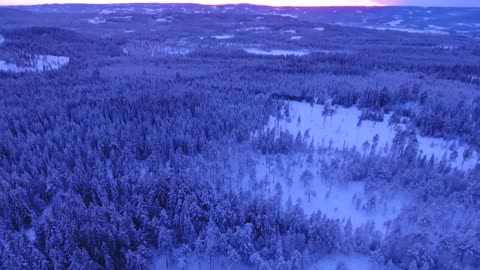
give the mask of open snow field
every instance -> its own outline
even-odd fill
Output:
[[[312,266],[309,270],[336,270],[340,269],[357,270],[367,270],[372,269],[373,265],[368,257],[364,255],[360,254],[351,254],[347,256],[342,254],[331,254],[324,257]],[[347,268],[337,268],[343,263]]]
[[[177,270],[186,269],[191,270],[214,269],[222,270],[223,269],[248,270],[253,270],[258,268],[248,266],[240,263],[233,263],[224,258],[215,258],[211,265],[207,259],[188,258],[188,260],[180,260],[177,264],[170,262],[167,267],[167,260],[165,256],[156,257],[151,270],[162,270],[166,269]],[[322,258],[305,269],[308,270],[337,270],[338,265],[345,265],[347,270],[368,270],[372,269],[373,265],[368,257],[364,255],[355,253],[347,256],[342,254],[330,254]]]
[[[331,141],[334,147],[342,148],[343,146],[348,147],[356,146],[360,150],[364,142],[368,142],[372,145],[373,138],[377,133],[379,136],[379,151],[386,146],[391,147],[393,139],[395,135],[395,126],[388,126],[390,115],[386,113],[383,122],[377,122],[365,120],[358,126],[361,111],[354,107],[348,108],[340,107],[336,108],[336,112],[331,116],[323,117],[322,113],[324,106],[318,104],[310,105],[309,103],[290,101],[290,112],[293,119],[289,122],[282,119],[279,124],[273,117],[270,122],[270,127],[278,126],[281,130],[288,130],[295,135],[300,131],[302,135],[308,130],[311,137],[314,138],[316,144],[320,143],[327,144]],[[449,141],[439,138],[425,137],[417,135],[420,150],[429,157],[433,154],[438,162],[445,155],[449,158],[455,147],[457,151],[461,156],[466,147],[461,145],[456,141]],[[458,167],[471,168],[475,166],[476,160],[475,158],[468,160],[462,165],[463,161],[461,157],[458,157],[455,162]],[[403,125],[397,125],[398,128]]]
[[[295,155],[291,156],[282,156],[284,165],[290,172],[282,175],[273,165],[269,170],[266,158],[261,158],[257,168],[258,181],[261,182],[266,179],[273,184],[263,188],[266,194],[274,196],[275,192],[275,186],[278,182],[282,187],[283,194],[282,199],[285,205],[290,198],[293,204],[299,202],[307,215],[319,211],[331,218],[337,218],[341,220],[346,220],[350,219],[354,228],[371,221],[375,222],[378,230],[385,232],[384,223],[395,218],[400,212],[402,208],[410,203],[414,202],[414,198],[405,192],[394,189],[385,188],[381,190],[365,192],[365,183],[360,181],[349,181],[341,176],[333,177],[325,180],[322,176],[322,170],[315,154],[313,164],[307,164],[305,155]],[[301,179],[303,174],[306,170],[310,171],[315,175],[310,184],[305,185]],[[374,197],[375,205],[373,208],[368,206],[369,202]],[[246,183],[250,180],[245,179]]]
[[[251,54],[260,55],[279,56],[286,56],[290,55],[295,56],[304,56],[309,54],[309,52],[304,50],[284,50],[280,49],[268,50],[263,50],[255,48],[245,48],[244,51]]]
[[[141,40],[129,42],[122,50],[126,55],[139,56],[148,58],[169,55],[175,56],[184,55],[191,53],[193,48],[188,43],[184,42],[169,43],[153,42]]]
[[[355,228],[372,220],[382,233],[386,232],[385,222],[395,219],[403,208],[415,204],[416,200],[415,196],[397,187],[378,187],[373,191],[366,187],[366,183],[355,179],[347,180],[345,176],[338,174],[328,178],[322,177],[324,168],[322,162],[334,160],[334,154],[320,154],[314,151],[312,161],[308,163],[306,154],[282,154],[269,156],[258,154],[253,155],[255,166],[255,184],[249,177],[249,163],[242,159],[233,162],[241,164],[236,168],[237,174],[240,166],[246,173],[238,184],[239,188],[252,190],[273,197],[276,193],[275,185],[280,184],[282,192],[282,200],[285,206],[289,198],[293,204],[299,202],[307,215],[319,211],[330,217],[346,221],[350,219]],[[290,101],[291,121],[271,119],[269,126],[289,131],[294,135],[299,132],[303,135],[307,130],[316,145],[328,146],[331,142],[333,148],[351,147],[355,146],[361,151],[363,143],[367,141],[371,144],[375,135],[379,134],[379,141],[378,152],[380,153],[390,146],[395,135],[395,128],[387,125],[390,115],[385,115],[384,122],[377,122],[364,120],[361,125],[357,126],[361,111],[354,107],[350,108],[337,107],[335,115],[326,118],[322,116],[323,105],[316,104],[312,106],[307,103]],[[452,151],[451,145],[458,143],[436,138],[417,136],[420,150],[428,156],[434,154],[437,160],[445,154],[449,156]],[[302,174],[306,171],[311,171],[314,176],[310,184],[306,185],[302,181]],[[465,162],[464,167],[473,167],[475,163],[473,159]],[[460,168],[462,161],[459,157],[456,163]],[[464,146],[457,146],[460,153]],[[374,200],[374,207],[370,204]]]
[[[105,23],[106,21],[106,20],[99,17],[96,17],[92,19],[88,19],[88,22],[91,24],[96,24]]]
[[[13,63],[7,63],[6,61],[0,60],[0,71],[15,72],[17,73],[22,72],[40,72],[59,69],[65,66],[69,63],[70,59],[71,58],[63,56],[43,55],[35,55],[31,60],[29,65],[25,66],[19,66]]]
[[[299,40],[303,38],[303,36],[292,36],[291,35],[290,40]]]
[[[443,29],[434,28],[421,30],[421,29],[406,28],[386,27],[365,27],[365,28],[378,30],[381,31],[398,31],[417,34],[422,34],[441,35],[447,35],[450,33],[449,32]]]
[[[224,35],[216,35],[211,37],[218,40],[232,39],[235,36],[231,35],[228,35],[226,34]]]

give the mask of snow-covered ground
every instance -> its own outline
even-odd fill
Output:
[[[158,54],[177,55],[186,55],[190,53],[191,53],[191,49],[187,48],[177,47],[166,46],[160,48],[155,52],[152,51],[152,56],[154,56]]]
[[[291,35],[290,40],[299,40],[303,38],[303,36],[292,36]]]
[[[363,27],[365,28],[377,30],[382,31],[396,31],[412,33],[418,34],[422,34],[441,35],[449,35],[449,32],[445,30],[440,30],[435,28],[420,30],[421,29],[404,28],[384,27]]]
[[[319,211],[331,218],[337,218],[345,222],[350,219],[354,228],[373,221],[380,233],[386,233],[386,222],[395,219],[403,209],[417,203],[415,195],[394,185],[369,187],[367,182],[356,179],[350,179],[348,175],[342,174],[341,170],[328,170],[337,155],[333,152],[312,151],[310,161],[305,153],[298,153],[271,155],[263,155],[259,153],[250,153],[250,158],[235,157],[232,161],[234,171],[233,175],[239,175],[240,169],[244,172],[243,176],[234,178],[232,187],[236,190],[250,190],[258,195],[268,197],[277,194],[276,184],[281,186],[283,206],[290,200],[294,204],[299,202],[306,215]],[[391,144],[396,132],[394,126],[388,126],[390,115],[385,115],[384,122],[362,121],[361,125],[357,125],[361,114],[360,109],[337,107],[334,116],[322,117],[323,105],[291,101],[289,104],[291,121],[281,120],[272,117],[268,126],[280,130],[287,130],[295,136],[299,131],[303,136],[308,129],[309,140],[314,139],[315,146],[323,145],[324,150],[330,143],[333,148],[351,147],[356,146],[359,151],[365,151],[362,146],[366,141],[373,145],[373,137],[378,134],[378,142],[377,153],[382,154],[385,148]],[[458,143],[436,138],[417,136],[420,150],[429,157],[433,153],[438,161],[446,153],[448,157],[453,149],[450,145]],[[328,265],[320,264],[319,269],[329,269],[338,263],[332,259]],[[302,182],[302,176],[308,171],[312,177],[309,183]],[[476,163],[475,158],[464,163],[463,168],[470,167]],[[370,264],[367,259],[363,258],[359,264],[366,267]],[[459,157],[456,163],[461,168],[462,161]],[[457,151],[461,152],[464,147],[456,145]],[[395,128],[404,128],[400,124]],[[351,268],[355,269],[370,269],[368,268]]]
[[[30,65],[26,66],[19,66],[15,64],[6,62],[0,59],[0,71],[15,72],[37,72],[53,70],[59,69],[69,63],[70,59],[71,58],[63,56],[43,55],[37,55],[32,58]]]
[[[385,23],[386,25],[394,27],[399,25],[403,22],[405,21],[403,20],[395,20],[393,21],[392,21]]]
[[[112,14],[116,12],[113,10],[104,9],[100,11],[99,14]]]
[[[332,117],[328,117],[325,119],[322,115],[323,105],[314,104],[313,106],[304,102],[290,102],[291,114],[293,119],[291,122],[283,121],[280,126],[289,130],[292,134],[296,135],[299,131],[303,134],[307,129],[317,143],[325,142],[326,144],[331,140],[335,146],[341,148],[345,145],[347,147],[355,146],[360,150],[364,142],[368,141],[371,145],[373,138],[377,133],[379,136],[379,145],[382,149],[387,143],[390,147],[395,134],[395,128],[392,126],[388,126],[390,115],[385,113],[384,122],[362,121],[361,126],[357,126],[362,111],[354,107],[350,108],[338,107]],[[442,139],[429,137],[417,136],[420,150],[429,157],[433,154],[438,161],[446,154],[449,158],[452,152],[452,144],[457,146],[459,155],[465,150],[465,146],[459,146],[457,141],[449,141]],[[463,168],[471,168],[475,165],[476,161],[474,158],[466,161],[463,165]],[[460,168],[462,165],[462,159],[458,157],[455,164]],[[270,127],[276,126],[276,121],[273,117],[270,122]],[[300,123],[297,122],[300,117]]]
[[[270,50],[268,51],[255,48],[245,48],[244,51],[251,54],[262,55],[281,56],[293,55],[294,56],[304,56],[309,54],[309,52],[305,50],[284,50],[278,49]]]
[[[282,156],[282,162],[289,171],[288,176],[286,173],[282,176],[277,169],[272,166],[269,171],[266,158],[262,157],[256,168],[259,182],[267,178],[272,185],[265,188],[266,195],[273,195],[275,183],[280,183],[283,191],[282,200],[286,204],[290,196],[293,203],[300,201],[302,208],[306,214],[311,214],[319,210],[331,218],[337,218],[346,220],[350,218],[353,226],[357,227],[370,221],[374,221],[377,226],[377,229],[384,232],[386,228],[382,226],[386,221],[394,219],[400,212],[403,207],[414,201],[414,199],[406,193],[398,190],[383,189],[382,192],[378,191],[371,191],[367,194],[365,191],[365,183],[357,181],[346,182],[342,177],[327,179],[323,179],[321,175],[322,171],[315,154],[313,164],[307,164],[306,159],[306,155],[300,154],[291,156]],[[314,178],[310,184],[305,186],[301,179],[302,174],[308,170],[314,174]],[[375,196],[376,204],[375,209],[367,209],[367,202]],[[309,197],[307,193],[307,192],[312,191],[316,194]],[[245,184],[248,186],[249,179],[245,179]],[[289,177],[291,180],[291,186],[289,186]]]
[[[172,262],[170,258],[167,265],[167,260],[165,256],[155,257],[152,265],[151,270],[157,270],[170,269],[175,270],[186,269],[191,270],[214,269],[225,269],[248,270],[253,270],[258,268],[252,266],[248,266],[240,263],[236,263],[232,264],[227,258],[214,258],[211,263],[206,259],[201,259],[191,256],[187,258],[175,258],[178,262]],[[338,270],[337,266],[343,264],[347,267],[339,269],[356,270],[368,270],[372,269],[373,265],[367,255],[353,253],[347,256],[342,254],[331,254],[321,258],[305,269],[308,270]]]
[[[179,270],[186,269],[191,270],[222,269],[250,270],[256,269],[254,267],[250,267],[240,263],[233,263],[226,258],[213,258],[211,264],[208,259],[198,258],[193,256],[185,257],[179,257],[178,255],[174,257],[177,262],[173,262],[170,258],[167,265],[167,260],[165,256],[156,257],[153,262],[151,270],[165,270],[163,269]]]
[[[298,18],[298,15],[292,14],[274,14],[282,17],[297,18]]]
[[[366,183],[357,179],[350,179],[338,171],[332,175],[325,172],[323,164],[328,167],[336,154],[319,154],[315,150],[309,163],[305,153],[299,153],[284,155],[269,156],[258,154],[252,154],[254,161],[255,183],[249,174],[252,169],[246,161],[241,159],[232,162],[239,165],[234,169],[238,172],[241,165],[246,173],[237,185],[236,189],[248,189],[264,196],[272,196],[276,194],[275,185],[280,184],[282,192],[282,200],[285,206],[290,198],[293,204],[299,202],[306,214],[311,214],[319,210],[329,217],[344,220],[350,219],[355,228],[372,220],[380,232],[386,233],[386,222],[394,219],[400,214],[402,209],[416,203],[416,196],[396,186],[387,186],[368,188]],[[308,130],[309,135],[316,145],[328,146],[331,142],[334,148],[350,147],[355,146],[362,152],[362,146],[367,140],[372,146],[374,135],[379,134],[378,152],[383,151],[387,143],[391,145],[395,132],[387,123],[390,116],[386,114],[383,122],[376,122],[364,120],[360,126],[356,126],[361,112],[355,108],[337,108],[334,115],[325,119],[322,115],[323,105],[303,103],[291,101],[290,106],[290,112],[293,120],[289,122],[272,118],[269,124],[270,128],[286,129],[295,136],[299,132],[303,135]],[[417,136],[420,150],[427,155],[435,154],[438,161],[445,153],[450,154],[452,142],[448,142],[442,139]],[[301,181],[302,175],[307,171],[311,172],[313,179],[307,184]],[[473,158],[464,164],[464,168],[474,166],[475,162]],[[460,166],[462,162],[459,157],[456,164]],[[459,153],[463,146],[457,146]]]
[[[0,45],[4,43],[5,42],[5,38],[1,35],[0,36]]]
[[[447,50],[454,50],[459,48],[459,46],[451,45],[437,45],[439,46],[434,46],[434,48],[437,48]]]
[[[106,21],[105,19],[98,17],[94,17],[96,18],[90,19],[87,21],[91,24],[98,24],[105,23]]]
[[[429,28],[432,29],[440,31],[448,31],[449,29],[450,28],[444,27],[433,25],[428,25]]]
[[[171,21],[165,18],[158,18],[154,20],[157,22],[171,22]]]
[[[349,51],[343,50],[329,50],[323,49],[325,50],[315,50],[314,52],[318,53],[329,54],[341,54],[350,53]]]
[[[331,254],[327,256],[323,257],[311,267],[310,266],[309,270],[336,270],[340,269],[357,270],[368,270],[372,269],[373,265],[368,257],[364,255],[354,253],[347,256],[342,254]],[[346,268],[336,268],[343,262]]]
[[[97,16],[91,19],[88,19],[88,23],[93,24],[99,24],[106,23],[107,21],[107,19],[116,20],[127,21],[131,21],[133,17],[131,16],[115,16],[103,17]],[[103,15],[109,15],[110,13],[106,14]],[[111,12],[114,13],[116,12]]]
[[[129,21],[132,20],[133,16],[118,16],[114,17],[108,17],[111,19],[121,20],[125,20]]]
[[[226,34],[224,35],[215,35],[211,37],[218,40],[232,39],[235,36]]]
[[[162,43],[164,42],[152,42],[141,40],[132,41],[123,48],[124,53],[132,56],[151,57],[155,57],[169,55],[177,56],[190,54],[194,48],[188,41],[181,40],[174,42]]]
[[[154,9],[152,8],[143,8],[145,14],[149,14],[150,15],[158,13],[163,11],[163,9],[161,8]]]
[[[262,26],[258,26],[260,27],[249,27],[237,29],[237,31],[265,31],[269,30],[269,28]]]
[[[323,27],[317,27],[315,28],[314,29],[314,30],[319,31],[323,31],[326,29]]]

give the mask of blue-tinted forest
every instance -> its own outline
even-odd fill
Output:
[[[0,9],[0,108],[0,269],[150,269],[159,257],[164,268],[187,269],[199,258],[211,269],[309,269],[330,254],[365,256],[373,269],[478,269],[480,265],[480,96],[480,46],[477,39],[459,32],[442,35],[332,25],[329,16],[317,17],[321,10],[307,10],[303,18],[290,14],[296,10],[253,9],[248,11],[206,12],[204,6],[164,6],[161,11],[147,11],[141,6],[111,14],[95,6],[69,6],[53,11],[47,8]],[[318,178],[331,187],[362,184],[366,202],[351,202],[367,216],[381,210],[385,199],[377,194],[385,187],[408,194],[410,203],[382,224],[371,221],[353,224],[349,216],[331,216],[318,204],[313,212],[304,210],[312,198],[324,196],[314,189]],[[308,104],[309,108],[323,108],[317,117],[324,126],[338,125],[341,108],[361,111],[354,133],[358,137],[364,122],[389,125],[389,144],[381,145],[374,131],[370,140],[353,145],[340,145],[285,128],[290,122],[300,126],[303,119],[293,117],[292,104]],[[454,146],[438,154],[426,154],[420,138],[454,141]],[[69,62],[34,71],[19,68],[38,64],[39,55],[68,57]],[[310,50],[309,55],[256,55],[242,49],[254,46],[261,49]],[[287,197],[294,181],[306,188],[303,200]],[[277,181],[272,175],[290,178],[285,185]],[[348,263],[338,262],[335,269],[348,269]],[[288,39],[293,30],[303,38]],[[298,166],[302,175],[291,177]],[[289,165],[291,158],[301,161]]]

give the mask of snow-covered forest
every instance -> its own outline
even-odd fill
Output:
[[[0,262],[0,269],[278,269],[315,270],[480,269],[480,47],[475,29],[464,25],[475,25],[470,9],[457,9],[466,15],[449,18],[443,9],[430,9],[434,28],[404,19],[419,8],[378,8],[370,25],[335,22],[332,8],[275,8],[247,6],[149,5],[59,5],[0,9]],[[350,13],[374,16],[375,12],[347,7],[338,18]]]

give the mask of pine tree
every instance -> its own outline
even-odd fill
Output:
[[[417,265],[416,261],[412,260],[410,264],[409,265],[408,270],[419,270],[418,266]]]
[[[310,188],[308,188],[305,193],[305,195],[306,195],[308,199],[307,200],[308,203],[310,203],[311,197],[316,197],[317,195],[316,191]]]
[[[339,262],[338,262],[335,268],[335,270],[347,270],[349,269],[345,263],[346,262],[341,261]]]
[[[308,169],[304,171],[300,177],[300,181],[304,184],[304,187],[306,187],[310,185],[310,184],[314,179],[314,174]]]

